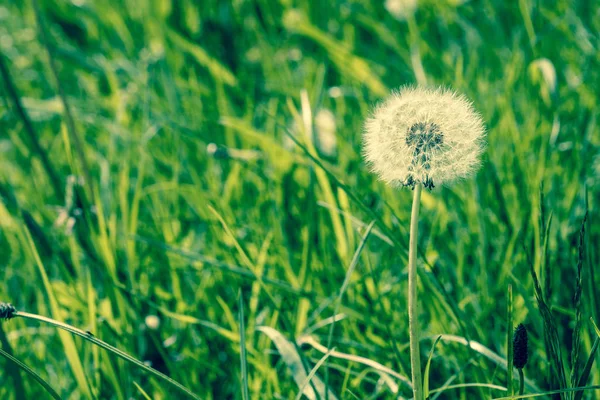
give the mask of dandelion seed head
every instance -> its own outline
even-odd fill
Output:
[[[391,15],[400,20],[405,20],[414,14],[417,8],[417,0],[386,0],[385,7]]]
[[[469,176],[479,167],[485,133],[482,119],[465,97],[447,89],[440,88],[404,87],[393,94],[376,108],[370,118],[366,121],[363,139],[363,152],[366,160],[372,171],[378,175],[381,180],[395,187],[404,186],[412,187],[419,183],[430,189],[436,185],[445,184]]]
[[[331,157],[335,156],[337,147],[336,128],[336,122],[334,114],[329,109],[320,109],[315,117],[314,123],[317,136],[317,146],[320,152],[327,156]]]
[[[145,324],[148,329],[153,330],[157,330],[160,326],[160,320],[158,316],[154,315],[147,315],[145,318]]]

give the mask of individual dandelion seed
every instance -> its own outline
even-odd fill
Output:
[[[518,369],[519,375],[520,384],[519,395],[522,395],[524,390],[524,378],[523,369],[526,364],[528,360],[528,335],[525,326],[521,323],[516,327],[513,337],[513,365]]]
[[[8,320],[13,318],[15,314],[16,310],[14,306],[12,304],[8,303],[0,302],[0,320]]]
[[[485,132],[482,119],[465,97],[443,88],[404,87],[393,94],[377,107],[365,124],[363,140],[363,154],[372,171],[382,180],[394,187],[408,186],[414,189],[410,225],[408,264],[408,317],[412,382],[414,400],[424,400],[423,385],[420,364],[417,279],[417,245],[421,187],[433,189],[435,185],[446,184],[469,175],[474,172],[480,162]]]
[[[419,183],[431,190],[436,185],[446,184],[471,174],[479,167],[485,133],[482,118],[465,97],[445,88],[405,87],[394,93],[377,107],[370,118],[366,121],[363,140],[363,154],[370,168],[383,181],[395,187],[404,186],[413,187]]]

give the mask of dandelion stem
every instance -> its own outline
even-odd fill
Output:
[[[408,302],[409,318],[411,369],[414,400],[423,400],[421,369],[420,361],[419,340],[418,307],[417,284],[417,266],[416,262],[417,254],[418,226],[418,221],[422,183],[415,184],[413,198],[410,227],[409,255],[408,262]]]

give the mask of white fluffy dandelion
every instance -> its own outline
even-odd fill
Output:
[[[408,262],[408,315],[412,382],[414,400],[424,400],[419,345],[420,332],[418,316],[417,269],[417,254],[418,222],[422,186],[431,189],[437,184],[443,184],[470,175],[479,164],[483,146],[484,129],[482,119],[465,97],[443,88],[431,89],[416,87],[405,87],[393,95],[376,108],[371,118],[366,121],[364,136],[364,155],[373,172],[377,173],[381,179],[393,186],[409,186],[414,189],[410,225],[410,232]]]
[[[418,183],[430,189],[435,185],[444,184],[470,175],[479,166],[485,132],[481,117],[474,109],[470,101],[463,96],[442,88],[405,87],[393,94],[376,108],[371,118],[366,121],[365,126],[363,151],[367,162],[380,179],[393,186],[408,186],[413,187]]]

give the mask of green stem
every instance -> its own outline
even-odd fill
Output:
[[[523,395],[524,391],[524,376],[523,369],[521,368],[518,369],[519,375],[520,384],[519,387],[519,396]]]
[[[65,323],[39,315],[20,311],[15,311],[11,318],[18,317],[34,320],[49,324],[78,336],[110,352],[124,360],[129,362],[154,375],[180,390],[188,396],[196,400],[202,400],[199,396],[195,394],[189,389],[178,382],[149,366],[137,359],[109,344],[97,338],[91,333],[77,328]]]
[[[57,400],[61,400],[61,398],[51,386],[42,378],[30,368],[25,364],[20,361],[7,352],[0,348],[0,355],[4,357],[15,365],[20,368],[26,372],[32,377],[41,385],[42,385],[47,392],[52,398]],[[24,394],[24,389],[18,389],[21,391],[16,391],[15,398],[20,399],[25,399]],[[18,375],[18,370],[9,367],[7,371],[15,371]],[[17,384],[14,385],[17,386]]]
[[[417,266],[416,262],[417,256],[418,226],[418,220],[420,205],[420,200],[422,185],[418,183],[414,189],[411,217],[408,266],[408,300],[410,343],[411,369],[414,400],[423,400],[422,380],[420,360],[419,341],[418,306],[417,285]]]
[[[509,283],[507,291],[507,358],[507,395],[512,396],[514,395],[513,377],[513,357],[514,359],[513,350],[513,336],[514,332],[513,323],[513,302],[512,285]]]

